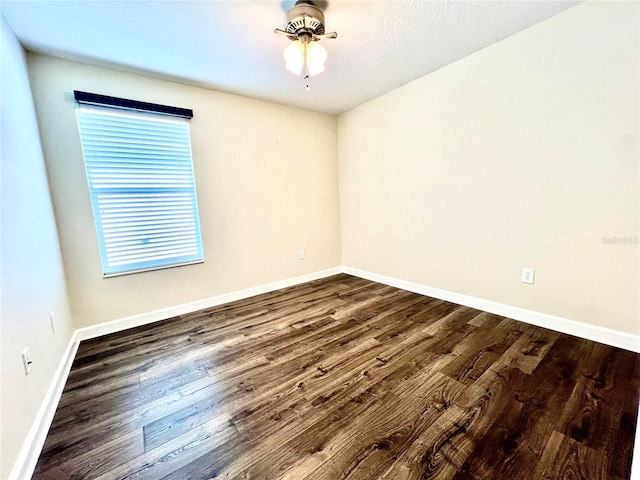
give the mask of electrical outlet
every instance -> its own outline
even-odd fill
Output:
[[[302,260],[305,258],[305,253],[304,249],[301,249],[299,252],[299,259]]]
[[[51,329],[52,329],[52,333],[55,333],[54,315],[56,313],[52,312],[49,314]]]
[[[521,281],[524,283],[533,284],[534,280],[535,270],[531,268],[523,268],[522,270],[522,274]]]
[[[32,368],[33,364],[30,353],[30,350],[27,346],[22,352],[22,356],[23,364],[25,372],[25,376],[29,374]]]

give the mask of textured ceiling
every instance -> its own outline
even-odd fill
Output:
[[[152,74],[186,83],[321,112],[340,113],[422,76],[563,11],[579,2],[553,1],[423,1],[332,0],[315,2],[325,13],[327,31],[338,31],[338,39],[321,41],[329,53],[326,71],[311,79],[310,92],[305,92],[304,81],[285,70],[282,52],[288,42],[286,38],[273,33],[274,28],[284,26],[284,15],[295,1],[177,1],[167,0],[145,1],[61,1],[1,0],[0,7],[3,15],[20,41],[28,50],[99,65]]]

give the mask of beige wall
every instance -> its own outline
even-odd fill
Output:
[[[7,479],[36,416],[73,331],[68,303],[64,273],[45,168],[23,51],[4,19],[1,17],[1,138],[1,277],[0,362],[2,385],[0,396],[0,478]],[[33,363],[32,372],[25,376],[20,352],[26,347],[30,347]],[[54,311],[55,333],[51,329],[49,315]]]
[[[167,81],[30,54],[28,63],[68,278],[74,319],[80,327],[178,305],[338,266],[341,262],[337,172],[336,117],[305,111]],[[194,117],[191,121],[191,138],[205,258],[205,263],[201,264],[104,279],[101,272],[99,255],[75,114],[73,89],[193,109]],[[300,248],[306,251],[306,260],[297,259]]]
[[[603,237],[637,237],[639,228],[638,73],[638,2],[595,2],[580,5],[338,117],[338,149],[344,265],[429,286],[636,334],[640,333],[638,265],[638,244],[603,244]],[[535,285],[519,282],[522,267],[536,268]]]

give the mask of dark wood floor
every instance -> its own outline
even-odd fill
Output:
[[[337,276],[81,343],[34,476],[38,479],[328,479],[629,479],[640,382],[640,355],[345,275]]]

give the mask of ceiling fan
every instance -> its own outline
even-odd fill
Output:
[[[325,20],[323,12],[313,4],[311,0],[297,0],[295,5],[286,13],[286,25],[284,30],[276,28],[274,32],[288,37],[293,42],[283,51],[286,62],[286,69],[299,76],[303,71],[305,78],[321,73],[325,69],[324,64],[327,58],[327,52],[318,42],[325,38],[337,38],[337,32],[325,33]]]

